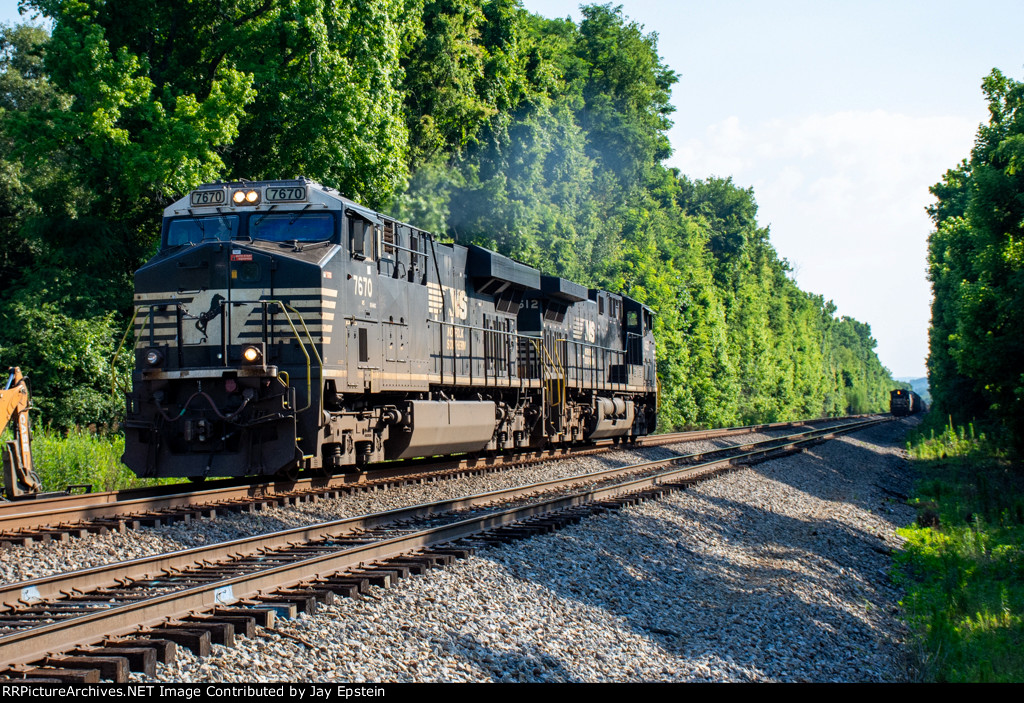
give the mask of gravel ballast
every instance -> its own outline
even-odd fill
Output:
[[[891,551],[901,545],[894,530],[913,521],[915,513],[898,498],[909,493],[912,479],[901,448],[904,432],[915,420],[906,418],[835,440],[794,456],[738,470],[661,499],[588,519],[556,533],[483,551],[448,568],[401,580],[395,587],[323,607],[316,614],[278,623],[276,629],[199,660],[182,650],[176,663],[158,671],[162,681],[823,681],[904,681],[903,630],[896,616],[900,594],[890,580]],[[167,531],[159,538],[175,541]]]
[[[625,448],[602,454],[520,467],[506,471],[409,485],[398,488],[355,493],[334,499],[266,509],[254,514],[222,512],[213,521],[204,519],[132,531],[89,536],[55,544],[38,543],[0,550],[0,582],[11,583],[231,540],[312,524],[470,495],[677,455],[706,451],[716,448],[766,439],[791,432],[776,431],[770,434],[753,434],[650,448]]]

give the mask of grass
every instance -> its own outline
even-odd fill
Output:
[[[44,491],[60,491],[73,484],[90,484],[93,491],[108,491],[175,482],[168,479],[139,479],[119,460],[124,450],[124,436],[119,433],[99,434],[86,429],[77,428],[65,433],[44,428],[34,428],[32,434],[32,452],[36,472],[42,482]],[[9,431],[3,435],[4,442],[11,438]]]
[[[898,556],[897,575],[907,593],[902,603],[922,678],[940,682],[1024,682],[1024,468],[982,434],[976,435],[972,426],[954,427],[951,423],[944,428],[915,435],[907,445],[920,474],[915,502],[918,509],[918,523],[900,531],[907,541],[905,550]]]

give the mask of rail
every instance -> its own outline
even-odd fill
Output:
[[[538,450],[509,457],[455,457],[439,464],[435,459],[395,462],[358,474],[341,474],[330,477],[307,477],[292,481],[251,484],[241,479],[219,479],[208,481],[198,490],[179,484],[109,492],[41,497],[27,502],[0,502],[0,544],[28,544],[36,539],[49,540],[58,532],[78,537],[88,531],[102,531],[111,525],[103,521],[121,520],[126,528],[145,525],[155,518],[163,524],[179,520],[191,512],[193,518],[209,508],[233,510],[254,503],[294,501],[300,493],[311,500],[316,496],[331,497],[335,491],[360,490],[411,480],[433,480],[453,472],[486,472],[553,459],[603,452],[614,448],[611,440],[599,440],[594,447],[567,447]],[[651,447],[759,432],[799,428],[821,420],[795,421],[656,435],[639,438],[639,445]]]

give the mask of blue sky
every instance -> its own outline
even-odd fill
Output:
[[[839,312],[871,324],[881,361],[897,376],[924,376],[931,295],[926,276],[927,237],[932,226],[923,208],[933,200],[927,188],[969,154],[978,125],[987,120],[987,108],[979,85],[993,67],[1018,80],[1024,80],[1024,3],[891,0],[851,2],[787,0],[753,1],[621,0],[625,15],[659,36],[659,54],[681,77],[673,91],[674,123],[670,136],[675,152],[668,162],[692,178],[731,177],[741,187],[754,187],[761,225],[770,227],[772,244],[792,264],[798,285],[837,303]],[[582,18],[576,1],[525,0],[527,9],[546,16]]]
[[[659,37],[659,54],[681,76],[673,92],[672,164],[692,178],[731,177],[741,187],[753,187],[762,225],[770,227],[774,247],[791,263],[799,286],[836,302],[839,312],[871,324],[882,362],[897,376],[924,376],[930,297],[926,276],[926,243],[931,224],[923,209],[932,199],[927,190],[946,170],[968,156],[978,124],[988,119],[980,80],[995,67],[1016,80],[1024,80],[1024,2],[927,0],[860,1],[750,0],[620,0],[625,14]],[[581,18],[578,1],[524,0],[525,8],[545,16]],[[17,22],[17,0],[0,0],[0,21]]]

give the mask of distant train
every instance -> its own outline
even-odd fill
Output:
[[[910,415],[927,411],[927,406],[918,394],[912,391],[905,389],[896,389],[891,391],[890,396],[890,411],[892,415],[897,417]]]
[[[300,468],[337,471],[400,458],[539,447],[609,438],[625,442],[655,431],[657,390],[652,310],[633,299],[552,276],[484,248],[436,242],[432,234],[361,206],[309,179],[286,181],[214,183],[201,186],[165,209],[160,252],[135,274],[135,370],[127,404],[125,464],[142,477],[190,477],[292,474]]]

